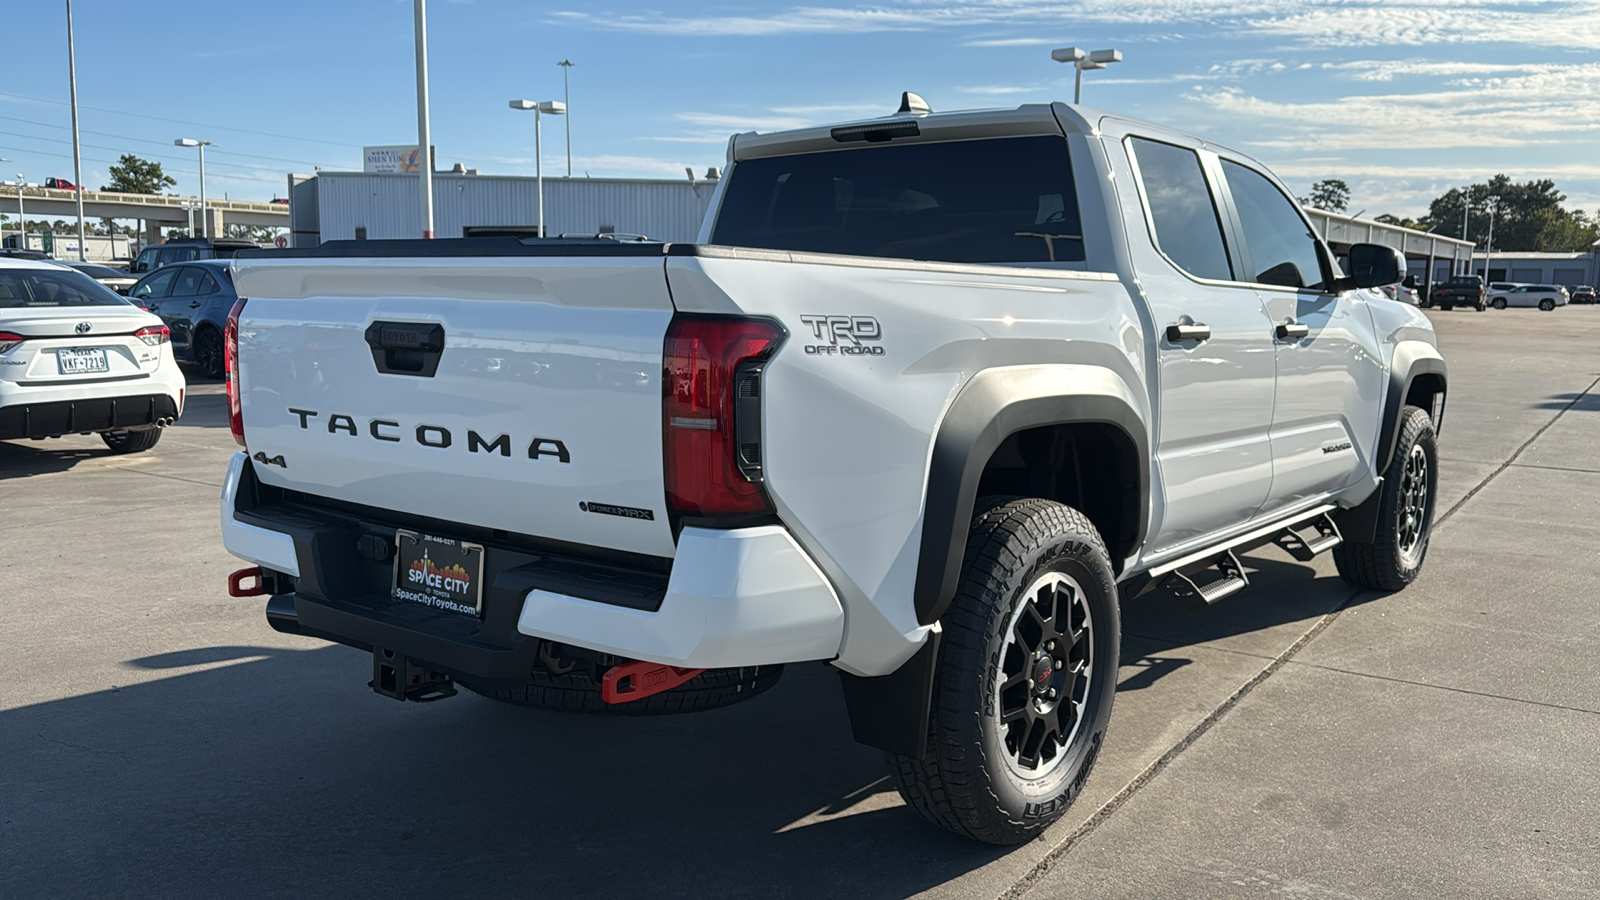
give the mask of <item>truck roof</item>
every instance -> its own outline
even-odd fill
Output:
[[[1047,104],[1024,104],[1012,109],[999,108],[932,113],[902,112],[883,117],[766,133],[746,132],[731,137],[727,156],[730,162],[753,158],[842,149],[861,141],[872,143],[911,139],[954,140],[998,137],[1095,133],[1102,119],[1113,118],[1154,132],[1183,137],[1203,146],[1254,161],[1250,155],[1170,127],[1113,112],[1055,101]]]

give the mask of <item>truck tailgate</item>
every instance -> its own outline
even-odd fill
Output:
[[[234,280],[246,304],[239,327],[239,366],[245,439],[259,479],[266,484],[401,513],[597,547],[670,558],[675,546],[664,507],[661,386],[663,341],[673,310],[661,257],[626,258],[241,259]]]

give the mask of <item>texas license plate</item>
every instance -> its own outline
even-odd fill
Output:
[[[451,612],[475,616],[481,615],[481,584],[483,564],[483,546],[401,529],[396,534],[396,558],[392,595],[397,599],[418,603]]]
[[[71,374],[104,373],[109,371],[107,352],[102,347],[92,349],[61,349],[57,351],[59,372],[64,375]]]

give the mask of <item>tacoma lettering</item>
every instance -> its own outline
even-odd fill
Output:
[[[465,451],[475,454],[481,453],[509,458],[512,454],[513,436],[504,432],[489,438],[473,429],[467,429]],[[558,464],[571,464],[571,453],[563,440],[547,437],[532,437],[527,445],[527,458],[535,461],[552,457]],[[443,426],[423,423],[410,427],[416,444],[434,449],[449,449],[458,445],[451,430]],[[401,443],[407,427],[397,420],[374,418],[367,420],[367,435],[378,442]],[[335,413],[326,415],[326,431],[331,434],[341,433],[359,437],[360,433],[354,415]],[[312,420],[324,420],[321,411],[289,407],[287,412],[296,419],[301,430],[309,431]]]

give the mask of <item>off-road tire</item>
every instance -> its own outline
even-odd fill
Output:
[[[1031,497],[1000,502],[981,498],[964,553],[961,579],[953,604],[941,619],[943,634],[936,671],[927,751],[919,758],[888,754],[889,771],[907,805],[931,823],[962,836],[991,844],[1012,845],[1032,839],[1062,815],[1082,790],[1104,739],[1115,689],[1120,635],[1118,600],[1110,558],[1098,531],[1081,512],[1056,502]],[[1068,653],[1078,659],[1080,644],[1087,649],[1081,712],[1065,746],[1059,746],[1043,775],[1029,779],[1013,760],[999,717],[1012,694],[1000,691],[1009,654],[1024,647],[1014,636],[1035,593],[1029,587],[1065,575],[1082,592],[1069,608],[1088,612],[1082,638]],[[1033,674],[1021,687],[1032,690],[1066,673],[1066,667],[1044,667],[1046,681],[1035,682]],[[1075,680],[1061,685],[1067,699],[1078,689]],[[1056,593],[1056,613],[1063,613],[1061,593]],[[1042,751],[1034,756],[1043,769]],[[1068,621],[1082,621],[1069,611]]]
[[[160,439],[162,432],[161,428],[150,428],[146,429],[101,432],[101,436],[106,445],[113,453],[124,454],[146,451],[154,447]]]
[[[489,699],[527,708],[622,716],[659,715],[708,710],[732,705],[765,692],[777,683],[782,673],[783,665],[773,665],[707,670],[678,688],[628,703],[608,704],[601,698],[601,685],[592,666],[578,664],[571,671],[558,675],[540,667],[531,672],[523,683],[457,681],[459,685]]]
[[[1486,303],[1481,300],[1476,303],[1474,307],[1476,311],[1481,312],[1485,311],[1487,307]]]
[[[1503,298],[1496,298],[1492,303],[1495,309],[1499,310],[1503,310],[1507,308],[1507,301]]]
[[[221,379],[225,374],[225,350],[223,334],[210,326],[198,329],[193,336],[192,357],[201,374],[209,378]]]
[[[1334,548],[1333,554],[1337,569],[1344,581],[1359,588],[1389,592],[1402,590],[1420,574],[1433,527],[1437,492],[1438,455],[1434,426],[1427,412],[1415,406],[1407,406],[1403,409],[1400,430],[1392,461],[1386,470],[1380,496],[1374,540],[1370,542],[1346,541]],[[1406,546],[1407,520],[1407,463],[1418,450],[1426,462],[1426,493],[1421,520],[1413,526],[1419,531],[1418,543],[1408,550]]]

